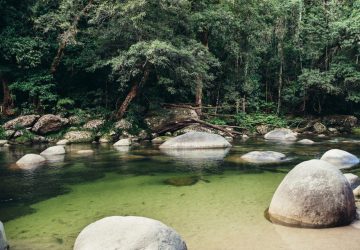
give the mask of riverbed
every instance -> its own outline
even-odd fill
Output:
[[[310,138],[318,142],[313,145],[302,145],[295,143],[279,143],[266,141],[261,138],[252,138],[246,141],[239,140],[234,142],[232,150],[194,150],[187,152],[165,152],[150,144],[144,144],[129,148],[115,148],[110,145],[72,145],[66,146],[67,153],[64,159],[44,165],[32,171],[25,171],[17,169],[14,162],[26,153],[39,153],[47,146],[13,146],[9,148],[0,148],[0,220],[4,222],[7,235],[12,250],[20,250],[71,249],[79,232],[88,224],[106,216],[119,215],[133,215],[154,218],[174,228],[185,240],[190,250],[277,249],[332,249],[353,250],[360,249],[360,230],[356,223],[349,226],[330,229],[309,229],[291,228],[275,225],[266,220],[264,214],[278,185],[287,173],[297,164],[302,161],[320,157],[326,151],[333,148],[339,148],[360,156],[360,139],[340,137],[338,138]],[[262,165],[243,163],[239,156],[254,150],[272,150],[287,154],[287,160],[279,164]],[[95,153],[87,156],[75,154],[79,149],[93,149]],[[345,171],[360,175],[360,170],[356,167]]]

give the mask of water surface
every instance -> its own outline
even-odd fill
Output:
[[[340,148],[360,156],[359,142],[354,138],[325,138],[321,140],[314,138],[320,143],[313,145],[284,144],[265,141],[259,138],[246,141],[237,141],[231,150],[177,152],[164,152],[150,145],[144,145],[136,147],[116,149],[109,145],[73,145],[67,146],[68,153],[63,161],[48,164],[31,171],[21,171],[12,164],[25,153],[39,153],[45,146],[0,148],[0,220],[5,222],[6,232],[12,248],[22,250],[71,249],[78,233],[88,224],[105,216],[120,215],[130,215],[143,216],[157,219],[174,228],[182,235],[190,250],[261,249],[360,249],[360,231],[356,225],[338,228],[322,230],[290,228],[272,224],[264,218],[264,214],[278,185],[289,170],[302,161],[320,157],[327,149]],[[239,160],[241,155],[253,150],[272,150],[284,153],[289,157],[289,161],[280,164],[264,165],[247,164]],[[95,149],[95,155],[80,156],[76,154],[77,149]],[[360,174],[358,168],[345,171]]]

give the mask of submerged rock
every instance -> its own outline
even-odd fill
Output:
[[[300,144],[309,145],[316,143],[314,141],[307,139],[303,139],[297,142]]]
[[[243,160],[251,163],[274,163],[284,161],[284,159],[287,157],[284,154],[272,151],[252,151],[254,152],[250,152],[240,157],[243,159]]]
[[[292,130],[284,128],[279,128],[281,129],[276,129],[271,131],[264,136],[265,139],[270,140],[288,141],[295,141],[297,138],[297,133],[294,133]]]
[[[97,221],[84,228],[78,236],[74,246],[74,250],[112,250],[116,249],[137,250],[158,250],[162,249],[167,250],[187,250],[186,244],[178,233],[173,229],[158,221],[149,218],[130,216],[126,217],[118,216],[112,216]]]
[[[26,155],[16,162],[17,166],[18,166],[23,169],[32,169],[37,167],[42,164],[46,162],[46,160],[43,156],[35,154],[26,154]]]
[[[163,182],[166,184],[176,186],[190,186],[195,184],[201,179],[197,176],[190,176],[186,177],[175,177],[167,179]]]
[[[17,129],[17,127],[25,128],[32,127],[39,118],[41,116],[37,115],[24,115],[26,116],[21,116],[7,122],[3,125],[3,128],[6,130],[13,130]]]
[[[0,222],[0,250],[7,250],[9,247],[7,243],[6,235],[5,234],[5,230],[3,225],[1,221]]]
[[[165,148],[174,149],[179,149],[212,148],[226,148],[231,147],[231,144],[223,137],[219,135],[202,132],[190,132],[183,135],[172,138],[167,141],[160,146],[161,149],[167,149]]]
[[[89,131],[69,131],[71,132],[67,132],[64,136],[64,139],[68,140],[71,143],[79,143],[92,142],[94,138],[93,137],[93,133]]]
[[[80,150],[76,152],[78,153],[76,154],[85,155],[90,155],[94,154],[94,150]]]
[[[359,159],[354,155],[348,152],[341,150],[337,149],[334,149],[327,151],[320,159],[328,162],[334,165],[340,169],[349,168],[354,166],[358,164],[359,163]]]
[[[45,134],[53,132],[56,132],[62,129],[69,123],[68,119],[60,117],[60,116],[49,114],[42,116],[35,124],[32,129],[33,132],[44,135]]]
[[[122,139],[115,143],[113,146],[117,147],[124,146],[130,146],[132,142],[131,139],[127,138],[129,139]]]
[[[352,189],[354,189],[358,187],[359,185],[360,187],[360,178],[356,175],[349,173],[344,174],[345,177],[349,183]]]
[[[287,174],[277,189],[272,199],[269,209],[269,216],[272,222],[292,226],[315,228],[321,228],[341,226],[350,224],[355,219],[356,211],[354,196],[350,185],[342,173],[334,166],[322,160],[310,160],[299,164]]]
[[[54,147],[50,147],[45,150],[44,151],[39,154],[43,156],[44,156],[61,155],[66,154],[65,148],[62,146],[52,146]]]

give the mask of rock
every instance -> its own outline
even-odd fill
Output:
[[[45,143],[49,142],[49,140],[43,136],[35,135],[34,135],[32,139],[32,142],[35,143]]]
[[[335,128],[328,128],[329,132],[334,134],[338,133],[338,130]]]
[[[335,127],[340,127],[347,131],[349,131],[354,127],[357,125],[358,120],[355,116],[345,115],[334,115],[330,116],[327,116],[322,119],[322,122],[328,126]]]
[[[327,136],[324,134],[319,134],[318,136],[319,138],[323,138]]]
[[[99,129],[104,125],[105,121],[106,120],[98,119],[93,119],[95,120],[91,120],[86,123],[83,127],[84,129],[97,130]]]
[[[116,147],[121,146],[130,146],[131,144],[131,139],[122,139],[120,140],[113,145],[114,146]]]
[[[150,141],[154,144],[161,144],[168,140],[172,138],[173,137],[165,136],[160,136],[162,137],[157,137],[151,140],[153,141]]]
[[[6,236],[4,227],[2,222],[0,220],[0,250],[5,250],[9,249],[9,245],[8,247]]]
[[[3,128],[6,130],[16,130],[19,128],[25,128],[32,127],[39,118],[41,116],[37,115],[24,115],[26,116],[21,116],[7,122],[3,125]]]
[[[309,145],[316,143],[314,141],[307,139],[303,139],[297,142],[300,144]]]
[[[84,123],[82,119],[78,116],[74,115],[75,116],[71,116],[67,119],[69,120],[69,124],[72,126],[78,126]]]
[[[257,126],[256,127],[256,132],[261,135],[264,135],[268,133],[269,131],[269,126],[267,125],[259,125]]]
[[[69,123],[68,119],[58,116],[50,114],[49,114],[42,116],[35,124],[32,129],[33,132],[43,135],[48,133],[55,132],[56,132],[62,129]]]
[[[62,146],[52,146],[54,147],[50,147],[45,150],[39,154],[42,156],[45,156],[60,155],[66,154],[65,148]]]
[[[23,169],[31,169],[35,168],[40,165],[46,162],[46,160],[43,156],[35,154],[26,154],[26,155],[16,162],[17,166],[18,166]]]
[[[6,140],[0,140],[0,147],[5,146],[3,145],[8,144],[8,141]]]
[[[102,144],[109,143],[110,143],[111,140],[106,136],[104,136],[99,139],[99,143],[104,143]]]
[[[121,119],[121,120],[117,122],[114,124],[114,128],[118,130],[128,131],[128,130],[132,129],[132,124],[128,121],[125,119]]]
[[[348,173],[344,174],[344,175],[348,182],[349,182],[350,186],[353,190],[359,186],[360,186],[360,178],[356,175],[349,173]]]
[[[327,127],[323,124],[319,122],[316,122],[313,126],[315,132],[319,134],[325,133],[327,131]]]
[[[340,169],[349,168],[354,166],[358,164],[359,163],[359,159],[354,155],[348,152],[341,150],[337,149],[333,149],[328,151],[321,157],[321,160],[326,161],[332,164]]]
[[[75,241],[74,250],[112,250],[116,249],[137,250],[187,250],[186,243],[182,240],[180,235],[173,229],[158,221],[149,218],[129,216],[128,217],[116,216],[112,216],[97,221],[89,225],[82,230]]]
[[[77,154],[84,155],[90,155],[94,154],[94,151],[92,150],[81,150],[77,151]]]
[[[287,174],[277,189],[272,199],[269,209],[269,216],[272,222],[292,226],[314,228],[323,228],[341,226],[350,224],[356,218],[356,210],[354,196],[351,188],[348,182],[341,172],[331,164],[321,160],[310,160],[299,164]]]
[[[92,132],[88,131],[69,131],[64,135],[64,139],[68,140],[71,143],[79,143],[92,142],[94,138]]]
[[[272,151],[252,151],[254,152],[250,152],[240,157],[243,159],[243,160],[251,163],[274,163],[284,161],[284,159],[287,157],[284,154]]]
[[[55,144],[60,145],[65,145],[70,144],[70,141],[66,139],[61,139],[63,140],[60,140]]]
[[[360,197],[360,186],[359,186],[357,187],[353,190],[353,192],[354,196],[358,198]]]
[[[187,177],[175,177],[167,179],[164,182],[165,184],[175,186],[190,186],[195,184],[201,179],[197,176],[191,176]]]
[[[5,132],[5,136],[7,139],[11,139],[15,134],[17,132],[14,130],[6,130]]]
[[[163,149],[167,148],[174,149],[178,149],[185,148],[183,149],[208,148],[227,148],[232,146],[225,138],[219,135],[201,132],[190,132],[183,135],[175,137],[168,140],[159,147]]]
[[[284,128],[279,128],[281,129],[276,129],[271,131],[264,136],[265,139],[270,140],[291,141],[295,141],[297,138],[297,133],[294,133],[292,130]]]
[[[244,134],[240,137],[242,137],[242,140],[248,140],[250,137],[248,135]]]
[[[229,142],[233,142],[234,140],[234,138],[230,136],[226,136],[225,139]]]
[[[197,114],[194,109],[184,108],[172,107],[170,108],[165,108],[150,112],[144,120],[146,124],[150,130],[155,132],[162,128],[163,127],[169,124],[173,124],[175,122],[179,122],[190,119],[199,119],[198,115]]]

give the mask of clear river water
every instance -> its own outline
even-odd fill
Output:
[[[66,145],[67,153],[63,160],[42,166],[32,171],[19,170],[13,163],[26,153],[40,153],[46,146],[18,146],[7,148],[0,148],[0,220],[4,222],[7,236],[12,250],[71,250],[79,232],[87,225],[103,217],[115,215],[133,215],[154,218],[172,227],[182,235],[190,250],[287,249],[329,249],[356,250],[360,249],[360,227],[357,222],[349,226],[330,229],[310,229],[290,228],[273,224],[266,220],[264,212],[269,206],[272,196],[277,187],[289,170],[302,161],[319,157],[326,151],[333,148],[343,149],[360,156],[360,141],[355,138],[337,138],[314,138],[318,143],[314,145],[286,144],[266,141],[261,138],[253,138],[246,141],[235,141],[232,150],[200,150],[164,152],[151,145],[143,145],[130,148],[115,148],[110,145]],[[281,164],[259,165],[243,163],[240,159],[240,155],[254,150],[270,150],[285,153],[289,159]],[[81,149],[93,149],[96,154],[83,156],[75,153]],[[360,169],[356,167],[345,171],[360,175]]]

